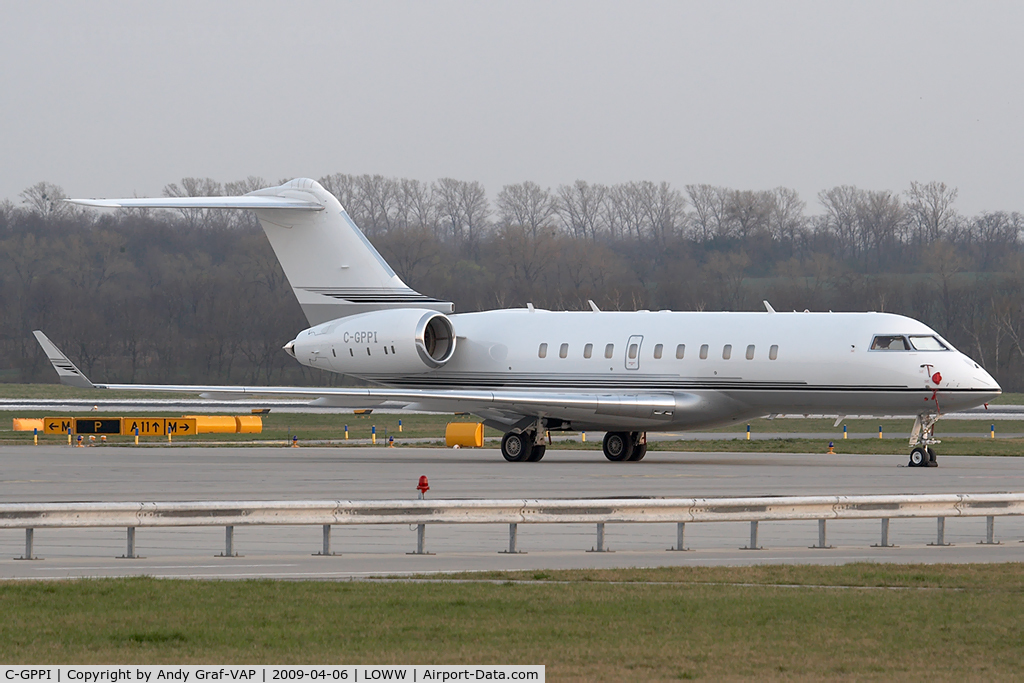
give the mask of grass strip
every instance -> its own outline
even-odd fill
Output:
[[[906,678],[938,680],[1011,679],[1019,676],[1019,654],[1024,643],[1019,615],[1024,605],[1019,565],[900,566],[852,565],[841,567],[694,568],[608,571],[526,573],[533,583],[214,582],[131,579],[0,583],[0,657],[6,663],[482,663],[543,663],[552,680],[778,679],[840,677],[871,680]],[[850,591],[848,585],[954,588],[922,591]],[[511,579],[525,574],[495,574],[495,578]],[[546,582],[553,576],[568,583]]]

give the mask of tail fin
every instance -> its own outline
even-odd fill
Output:
[[[413,290],[400,279],[355,224],[336,198],[312,179],[295,179],[281,186],[261,189],[241,197],[205,197],[141,198],[106,200],[70,200],[83,205],[124,208],[242,208],[255,211],[297,299],[311,325],[346,316],[382,309],[410,307],[431,309],[444,313],[452,313],[453,304],[428,297]]]

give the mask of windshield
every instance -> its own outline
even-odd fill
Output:
[[[940,351],[949,349],[939,339],[931,335],[925,336],[910,336],[909,340],[914,349],[920,351]]]
[[[874,338],[871,348],[873,350],[896,350],[901,351],[908,350],[908,346],[904,337],[900,335],[879,335]]]

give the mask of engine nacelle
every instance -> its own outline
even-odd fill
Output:
[[[303,331],[283,348],[303,365],[358,376],[364,375],[393,374],[397,375],[423,373],[442,367],[454,355],[456,339],[451,321],[444,315],[433,310],[408,308],[374,311],[333,320]]]

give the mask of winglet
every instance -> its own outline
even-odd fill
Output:
[[[95,388],[94,384],[64,355],[42,331],[37,330],[33,333],[58,375],[62,384],[82,388]]]

